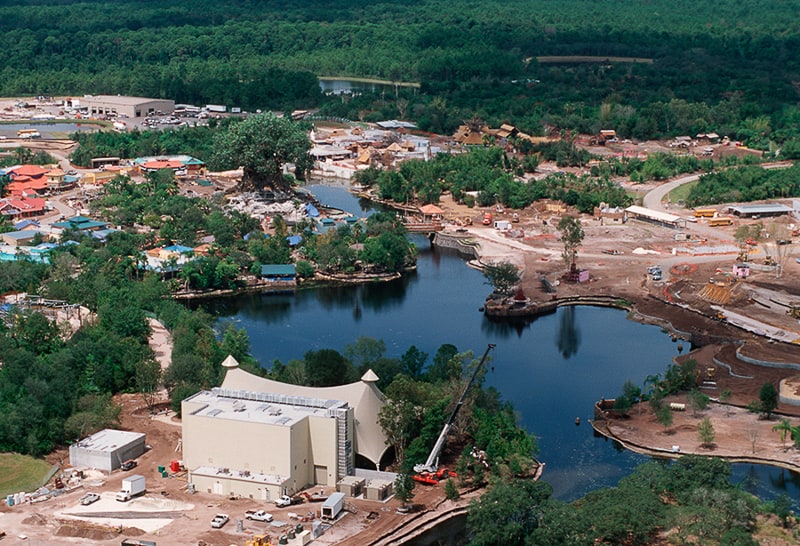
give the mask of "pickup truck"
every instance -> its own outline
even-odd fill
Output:
[[[249,510],[245,512],[245,518],[250,520],[266,522],[270,522],[273,520],[273,516],[263,510],[253,511],[255,510]]]
[[[211,528],[222,528],[229,520],[229,516],[226,514],[216,514],[211,521]]]
[[[301,497],[295,496],[296,497],[291,497],[284,495],[274,501],[275,505],[280,508],[298,504],[302,504],[305,500]]]

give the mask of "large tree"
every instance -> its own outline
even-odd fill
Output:
[[[521,276],[518,266],[507,261],[491,264],[487,264],[483,272],[486,284],[490,284],[497,293],[502,294],[508,294],[512,288],[520,282]]]
[[[581,245],[585,235],[579,218],[570,216],[566,216],[561,218],[558,225],[558,229],[561,234],[561,238],[564,246],[564,250],[562,255],[566,263],[569,264],[571,269],[574,269],[578,249]]]
[[[241,190],[258,190],[268,187],[286,189],[287,184],[283,176],[283,166],[288,163],[294,163],[299,179],[312,165],[312,160],[308,152],[311,147],[304,124],[294,122],[286,117],[279,117],[271,113],[266,113],[251,116],[241,122],[231,124],[229,128],[214,138],[214,163],[221,168],[235,168],[240,166],[244,169],[241,184]]]

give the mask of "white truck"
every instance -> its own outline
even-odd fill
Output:
[[[274,501],[275,505],[280,508],[285,507],[297,504],[302,504],[304,500],[303,498],[298,496],[292,497],[287,495],[283,495]]]
[[[122,480],[122,486],[120,491],[116,495],[116,500],[122,502],[126,502],[135,497],[146,493],[145,477],[141,475],[133,475]]]
[[[245,518],[251,520],[255,521],[270,522],[273,520],[273,516],[263,510],[253,511],[255,510],[249,510],[245,512]]]

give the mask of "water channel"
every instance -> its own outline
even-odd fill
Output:
[[[301,357],[309,350],[329,348],[341,351],[361,335],[384,340],[389,357],[399,357],[412,344],[432,356],[441,344],[451,343],[461,351],[472,350],[480,357],[488,343],[496,343],[486,384],[494,386],[517,410],[521,424],[538,439],[539,458],[546,463],[543,479],[553,485],[555,497],[569,501],[597,488],[616,485],[617,480],[650,458],[619,449],[613,443],[595,435],[588,423],[596,399],[616,396],[627,379],[639,384],[649,375],[662,372],[678,352],[677,346],[662,329],[629,321],[623,311],[585,306],[562,309],[522,327],[490,321],[477,311],[489,289],[481,273],[467,266],[457,254],[432,249],[425,238],[414,239],[420,250],[417,273],[399,281],[378,285],[300,290],[295,295],[252,294],[207,302],[203,305],[223,322],[232,320],[250,334],[253,355],[264,365]],[[800,498],[800,477],[796,474],[769,466],[738,464],[734,466],[734,482],[767,499],[783,491],[796,501]],[[324,203],[362,216],[369,213],[369,206],[340,188],[314,186],[308,187]]]

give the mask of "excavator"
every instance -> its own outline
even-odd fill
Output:
[[[466,397],[478,374],[483,367],[490,351],[495,348],[495,344],[489,344],[479,363],[476,367],[471,377],[459,399],[449,418],[445,423],[439,436],[425,463],[416,465],[413,467],[415,474],[411,477],[417,482],[428,485],[435,485],[451,476],[456,476],[456,474],[444,468],[438,468],[438,462],[439,456],[458,413],[461,408]]]

